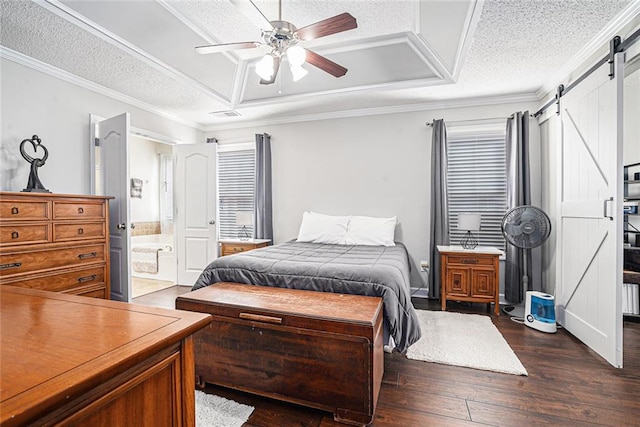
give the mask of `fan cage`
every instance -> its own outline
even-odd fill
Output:
[[[529,249],[537,247],[543,244],[549,237],[551,230],[551,225],[550,220],[546,213],[537,207],[526,205],[511,208],[504,216],[502,222],[502,232],[507,242],[519,248],[525,249]]]

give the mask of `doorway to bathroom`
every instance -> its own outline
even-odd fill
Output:
[[[174,249],[173,196],[173,165],[172,146],[131,134],[129,141],[130,165],[130,197],[131,221],[134,226],[131,231],[131,251],[130,258],[132,279],[131,284],[131,297],[134,298],[176,285],[177,271],[176,253]]]

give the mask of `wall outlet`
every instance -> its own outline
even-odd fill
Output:
[[[429,262],[427,261],[420,261],[420,268],[423,272],[427,272],[429,269]]]

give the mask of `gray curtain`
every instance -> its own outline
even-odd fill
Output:
[[[530,205],[531,201],[530,186],[529,144],[529,111],[516,113],[507,120],[506,135],[507,181],[507,209],[511,209],[517,206]],[[506,247],[505,280],[505,299],[513,303],[521,303],[524,297],[523,282],[525,255],[527,264],[531,267],[531,251],[517,248],[507,242]],[[529,280],[529,290],[531,287],[531,280]]]
[[[435,245],[449,245],[450,243],[447,186],[447,146],[446,127],[443,119],[433,121],[431,164],[431,216],[430,237],[431,245],[429,285],[429,297],[436,299],[440,298],[441,275],[440,257]]]
[[[254,217],[255,221],[254,234],[254,238],[263,239],[273,239],[272,210],[272,199],[271,158],[270,135],[266,134],[256,134],[256,177],[255,182],[256,186],[254,200]]]

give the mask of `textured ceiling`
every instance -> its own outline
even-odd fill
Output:
[[[285,68],[273,86],[259,85],[253,65],[266,50],[254,49],[200,56],[192,49],[197,45],[261,40],[259,29],[228,0],[56,0],[30,1],[0,0],[1,12],[0,41],[6,52],[34,59],[34,67],[41,62],[133,99],[141,104],[199,126],[215,126],[247,120],[280,119],[341,111],[381,108],[469,98],[520,95],[532,97],[624,8],[637,7],[639,0],[579,0],[282,0],[282,17],[299,28],[346,11],[357,18],[358,28],[308,42],[304,45],[350,69],[346,76],[337,79],[305,63],[309,75],[295,83]],[[255,4],[270,21],[278,18],[278,1],[254,0]],[[231,118],[210,112],[236,110],[241,116]]]

